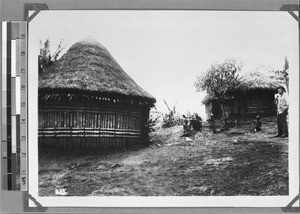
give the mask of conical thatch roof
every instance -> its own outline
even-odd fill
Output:
[[[122,97],[129,97],[137,99],[146,100],[151,103],[155,103],[155,98],[136,84],[132,78],[127,74],[123,70],[113,57],[110,54],[106,48],[97,41],[89,37],[74,44],[70,48],[62,57],[43,73],[39,77],[39,88],[40,92],[45,91],[68,91],[68,93],[81,92],[91,92],[94,94],[98,94],[107,96]]]

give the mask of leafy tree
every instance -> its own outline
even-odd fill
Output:
[[[205,91],[209,94],[211,94],[215,96],[221,105],[221,110],[223,110],[223,104],[226,98],[230,95],[232,95],[233,89],[239,86],[240,82],[241,82],[241,78],[239,74],[243,66],[243,64],[234,59],[228,59],[224,61],[225,62],[212,64],[205,73],[200,74],[197,78],[196,82],[194,84],[197,92],[201,91]]]
[[[61,52],[65,49],[66,45],[64,42],[64,40],[62,38],[55,52],[51,56],[50,45],[50,40],[48,39],[44,42],[43,43],[40,39],[40,52],[38,58],[39,73],[41,73],[45,71],[45,70],[53,64],[53,62],[57,61],[59,57]]]

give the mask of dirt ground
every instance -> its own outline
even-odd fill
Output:
[[[210,196],[217,196],[224,195],[228,196],[245,195],[288,195],[288,138],[269,138],[276,133],[276,118],[262,118],[262,131],[257,133],[248,133],[242,128],[234,128],[221,133],[214,134],[205,126],[203,132],[193,131],[190,138],[180,137],[183,131],[181,126],[155,130],[150,136],[153,144],[149,146],[102,152],[98,151],[64,151],[45,148],[39,148],[39,196],[55,196],[55,189],[66,189],[67,196],[195,196],[199,195]]]

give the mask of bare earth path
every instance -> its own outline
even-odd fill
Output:
[[[86,196],[90,195],[109,196],[155,196],[222,195],[288,195],[288,139],[269,138],[276,133],[275,118],[265,118],[263,122],[262,132],[256,133],[243,133],[241,129],[231,129],[223,133],[213,134],[207,129],[202,132],[194,131],[191,137],[192,141],[180,137],[182,130],[181,126],[158,130],[150,134],[154,145],[147,147],[132,148],[121,151],[100,152],[61,151],[45,148],[39,149],[39,194],[43,196],[55,196],[55,189],[65,188],[69,196]]]

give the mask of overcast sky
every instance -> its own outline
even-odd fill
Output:
[[[63,38],[67,44],[66,50],[76,42],[86,37],[91,36],[105,46],[120,65],[138,84],[157,99],[157,108],[162,111],[167,110],[162,100],[165,99],[171,107],[177,102],[177,109],[182,113],[189,112],[204,115],[204,108],[200,103],[206,93],[195,92],[194,83],[198,74],[206,71],[210,64],[223,61],[227,58],[236,58],[245,64],[243,71],[250,71],[261,65],[268,65],[280,70],[284,64],[284,56],[288,57],[290,64],[290,70],[298,72],[298,24],[287,12],[253,12],[213,11],[52,11],[41,11],[30,23],[30,36],[36,40],[36,48],[38,48],[39,39],[45,40],[50,39],[52,52],[56,51],[59,41]]]

